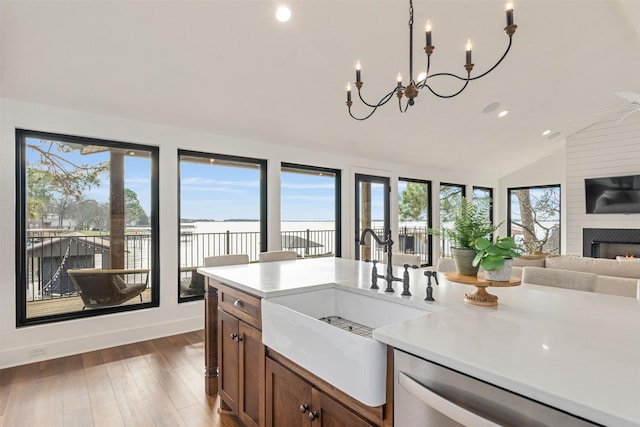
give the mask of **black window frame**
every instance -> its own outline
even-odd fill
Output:
[[[341,201],[341,169],[336,169],[324,167],[299,164],[286,162],[281,162],[281,169],[290,169],[321,173],[330,173],[334,175],[335,179],[335,215],[335,257],[342,257],[342,225],[341,216],[342,212]]]
[[[418,179],[402,177],[398,177],[398,181],[412,182],[422,184],[428,184],[427,194],[428,198],[427,203],[427,208],[428,212],[427,219],[427,229],[431,230],[433,227],[433,201],[432,197],[433,191],[432,192],[433,184],[431,180]],[[429,249],[427,257],[427,262],[421,264],[421,267],[432,266],[433,264],[433,235],[430,233],[427,234],[428,241],[427,246]]]
[[[472,201],[473,199],[473,193],[477,190],[485,191],[489,193],[490,200],[489,213],[489,219],[492,225],[493,224],[494,224],[494,192],[492,187],[474,186],[473,185],[472,194]]]
[[[176,238],[176,242],[180,242],[181,204],[181,179],[180,174],[181,156],[186,156],[197,157],[205,159],[213,159],[238,163],[245,163],[259,166],[260,170],[260,249],[261,252],[267,251],[268,237],[268,232],[267,215],[268,211],[267,200],[267,169],[268,165],[266,159],[255,158],[198,151],[182,149],[178,149],[177,157],[178,169],[178,195],[177,206],[178,230]],[[180,290],[180,246],[178,246],[178,254],[177,263],[178,279],[177,286],[178,304],[182,303],[204,299],[204,294],[194,295],[182,296]]]
[[[24,327],[105,315],[115,313],[140,310],[158,307],[160,303],[160,265],[159,188],[159,147],[134,143],[31,130],[16,128],[15,133],[16,161],[15,165],[16,181],[16,267],[16,327]],[[26,205],[27,199],[26,176],[27,169],[26,148],[26,138],[48,139],[82,145],[97,145],[112,148],[149,151],[151,160],[151,211],[149,217],[151,228],[150,268],[151,280],[150,287],[151,301],[135,304],[85,310],[27,318],[27,299],[26,294],[27,272],[26,246],[27,238],[27,228]]]
[[[558,189],[558,195],[559,199],[558,208],[558,221],[559,225],[558,234],[558,254],[561,254],[562,242],[562,230],[563,226],[562,219],[562,184],[548,184],[546,185],[520,186],[521,187],[508,187],[506,191],[507,209],[507,236],[512,236],[511,222],[512,223],[511,217],[512,213],[511,206],[511,195],[512,191],[527,189],[533,189],[556,188]]]

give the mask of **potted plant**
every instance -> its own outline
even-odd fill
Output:
[[[485,237],[480,237],[475,240],[475,248],[476,254],[473,260],[473,265],[482,267],[485,271],[485,278],[489,280],[498,281],[509,281],[511,276],[513,258],[520,256],[524,249],[517,245],[514,238],[510,236],[502,238],[498,236],[493,243]]]
[[[480,205],[468,200],[463,196],[460,205],[456,211],[453,220],[453,226],[450,228],[442,227],[441,230],[429,230],[430,234],[443,236],[449,239],[452,243],[451,250],[456,265],[456,269],[459,274],[473,276],[477,275],[478,270],[478,266],[473,266],[472,262],[476,254],[474,245],[476,240],[480,237],[488,237],[498,228],[489,221],[489,216],[484,208]]]

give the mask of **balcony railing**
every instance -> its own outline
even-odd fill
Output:
[[[26,299],[30,301],[72,297],[78,294],[67,274],[67,269],[92,268],[109,268],[110,243],[108,235],[94,236],[87,236],[80,233],[70,233],[65,235],[49,236],[32,236],[27,243],[27,270]],[[204,265],[204,258],[219,255],[244,253],[248,254],[251,262],[257,262],[261,244],[259,232],[227,232],[220,233],[181,233],[180,238],[180,278],[181,282],[190,280],[195,268]],[[335,230],[316,230],[306,229],[297,231],[282,231],[281,236],[283,249],[297,251],[299,258],[310,257],[335,256]],[[151,237],[148,233],[125,234],[125,269],[150,269]],[[424,265],[428,262],[428,236],[425,228],[416,227],[400,229],[399,240],[393,251],[420,254]],[[372,253],[383,259],[382,250],[372,240]]]
[[[393,251],[398,253],[419,254],[423,267],[429,263],[429,236],[427,232],[427,227],[401,227],[399,230],[399,241],[394,243]],[[370,239],[370,257],[381,262],[385,260],[384,248],[377,244],[376,239]],[[379,237],[383,238],[384,231],[380,227],[373,230]]]

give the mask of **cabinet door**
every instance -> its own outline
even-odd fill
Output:
[[[263,426],[265,394],[264,395],[265,373],[265,349],[261,339],[261,332],[240,320],[239,325],[239,351],[240,355],[239,364],[239,405],[238,414],[241,421],[248,427],[255,426]]]
[[[312,427],[312,422],[308,415],[311,410],[311,386],[296,375],[272,360],[267,358],[266,363],[266,427]]]
[[[239,352],[237,339],[239,330],[239,320],[222,310],[218,310],[218,360],[220,364],[219,383],[219,393],[222,399],[222,403],[228,407],[222,409],[228,409],[237,414],[238,406],[239,379],[238,375],[239,361]]]
[[[348,409],[339,402],[320,391],[314,388],[312,392],[312,407],[314,410],[314,416],[317,417],[313,425],[317,427],[370,427],[375,426]],[[319,412],[316,408],[320,408]]]

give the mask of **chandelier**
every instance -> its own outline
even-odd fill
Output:
[[[394,94],[397,96],[400,113],[405,113],[409,106],[413,105],[420,91],[426,88],[434,95],[441,98],[452,98],[463,92],[470,82],[484,77],[492,71],[504,60],[512,45],[512,38],[518,26],[513,23],[513,4],[506,4],[506,26],[504,30],[509,38],[507,48],[500,58],[491,68],[479,75],[471,76],[474,65],[472,61],[470,39],[467,43],[466,50],[466,61],[464,67],[466,71],[466,77],[447,72],[430,74],[430,60],[435,47],[432,43],[431,23],[427,21],[425,32],[426,43],[424,50],[427,57],[426,73],[418,76],[418,82],[413,77],[413,1],[409,0],[409,81],[405,87],[402,82],[402,77],[398,73],[397,85],[376,103],[367,102],[362,96],[361,89],[363,85],[360,62],[356,63],[356,79],[355,84],[358,96],[362,103],[371,109],[369,113],[362,117],[354,116],[351,110],[352,103],[351,84],[347,84],[347,104],[349,115],[353,118],[361,121],[367,119],[373,115],[377,109],[391,100]],[[427,81],[437,77],[444,77],[458,80],[463,84],[458,90],[448,94],[438,93]],[[406,99],[403,107],[403,97]]]

